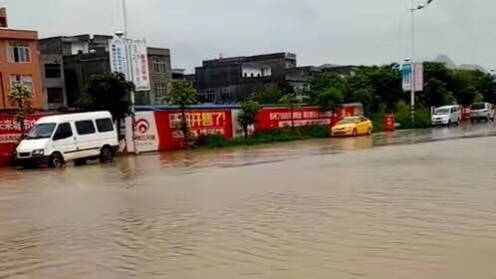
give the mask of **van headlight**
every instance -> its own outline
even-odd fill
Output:
[[[33,151],[32,154],[34,156],[43,156],[45,152],[44,153],[44,149],[37,149]]]

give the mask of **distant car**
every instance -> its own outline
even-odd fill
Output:
[[[462,115],[461,111],[462,111],[461,107],[458,105],[449,105],[451,106],[446,106],[440,107],[434,110],[434,112],[431,118],[431,122],[433,126],[449,126],[453,124],[458,126],[461,122]]]
[[[492,104],[486,103],[476,103],[471,106],[470,119],[472,123],[477,122],[483,120],[487,122],[492,121],[494,122],[495,118],[495,112],[494,107]]]
[[[331,131],[331,136],[354,136],[371,135],[373,131],[373,126],[371,121],[365,117],[361,116],[355,117],[347,117],[343,119],[334,126]]]

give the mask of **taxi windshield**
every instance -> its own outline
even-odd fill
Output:
[[[345,118],[339,122],[338,121],[338,125],[354,124],[359,119],[354,117],[352,118]]]

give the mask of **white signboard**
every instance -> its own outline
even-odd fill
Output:
[[[126,76],[126,80],[130,80],[128,74],[126,47],[125,42],[119,38],[115,38],[110,41],[109,51],[110,55],[110,61],[111,71],[121,73]]]
[[[134,137],[134,142],[139,152],[149,152],[158,151],[159,145],[159,138],[154,112],[139,112],[135,114]],[[133,137],[133,132],[132,117],[126,117],[126,143],[128,152],[134,152]]]
[[[145,40],[131,40],[130,43],[131,63],[132,67],[131,68],[133,72],[132,76],[136,91],[149,91],[150,89],[149,69],[148,65],[147,48]]]
[[[415,63],[414,66],[414,85],[415,91],[420,92],[418,91],[423,91],[423,81],[424,83],[423,76],[423,63]]]

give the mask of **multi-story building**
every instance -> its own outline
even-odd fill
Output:
[[[45,89],[47,96],[47,106],[52,109],[60,107],[74,107],[75,103],[84,92],[88,79],[93,75],[111,71],[109,52],[109,46],[110,40],[114,37],[103,35],[80,35],[78,36],[69,36],[46,38],[40,40],[40,48],[43,60],[42,65],[43,78],[46,84]],[[167,92],[167,85],[171,79],[171,65],[170,53],[169,49],[155,48],[148,48],[148,57],[151,88],[151,92],[136,92],[136,104],[153,104],[162,103],[163,98]],[[60,74],[56,73],[56,69],[60,69]]]
[[[168,86],[169,83],[172,79],[171,58],[169,49],[155,48],[148,48],[147,51],[149,65],[150,81],[150,86],[151,88],[149,96],[149,101],[146,103],[153,104],[161,104],[165,103],[165,98],[167,94]]]
[[[38,49],[38,33],[34,31],[17,30],[8,28],[7,23],[6,11],[4,7],[0,12],[1,18],[0,23],[2,27],[0,30],[0,109],[5,110],[13,109],[7,99],[13,85],[18,84],[22,84],[28,87],[34,94],[32,105],[34,109],[40,110],[44,108],[43,88],[40,72],[40,59]]]
[[[275,53],[270,54],[242,57],[225,58],[203,61],[202,66],[196,68],[195,72],[196,76],[196,81],[195,85],[198,91],[199,98],[205,102],[222,103],[240,102],[246,99],[257,91],[267,87],[276,86],[286,82],[286,71],[296,67],[296,55],[291,53]]]

